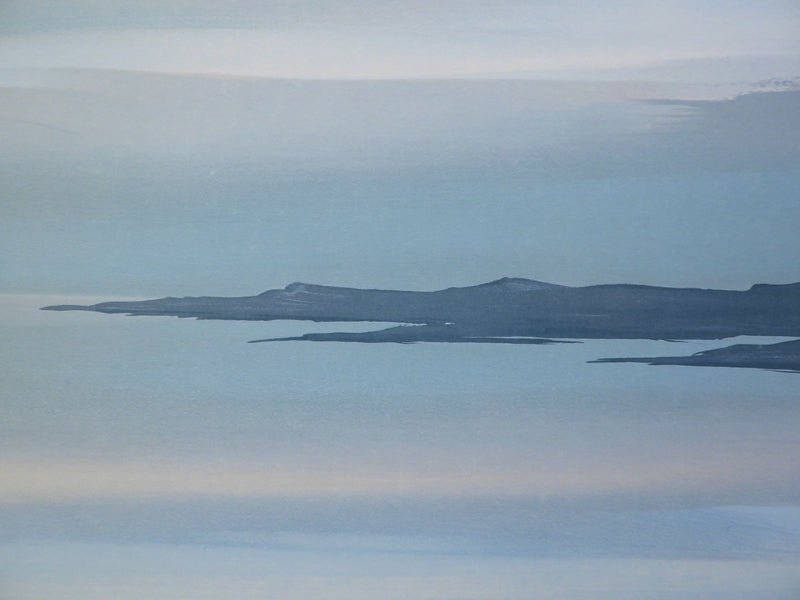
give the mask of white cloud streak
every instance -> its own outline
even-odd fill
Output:
[[[272,2],[261,5],[241,2],[190,5],[184,2],[138,3],[133,11],[128,3],[92,3],[80,10],[68,3],[39,2],[27,8],[14,1],[6,9],[5,37],[0,38],[0,67],[79,67],[280,77],[333,78],[440,76],[503,71],[583,69],[632,66],[668,60],[746,55],[792,54],[800,52],[800,11],[785,4],[723,7],[710,3],[646,3],[633,6],[618,2],[552,4],[504,2],[489,9],[481,3],[449,2],[432,5],[414,2],[381,2],[367,6],[357,2]]]

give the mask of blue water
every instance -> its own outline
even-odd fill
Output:
[[[585,363],[601,356],[686,354],[721,344],[712,342],[590,341],[580,344],[521,346],[452,344],[374,345],[293,342],[251,345],[246,340],[312,331],[371,328],[374,324],[241,323],[37,311],[37,307],[74,298],[2,296],[3,382],[0,470],[0,587],[4,598],[182,598],[186,597],[379,598],[792,598],[800,588],[800,452],[795,375],[767,371]]]

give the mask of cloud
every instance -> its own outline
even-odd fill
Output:
[[[191,3],[178,0],[167,2],[109,2],[72,3],[43,0],[28,3],[8,2],[0,11],[5,39],[0,40],[0,54],[6,67],[91,67],[289,77],[408,77],[505,71],[619,67],[666,60],[735,55],[790,54],[800,52],[800,42],[795,33],[800,23],[800,11],[778,1],[759,9],[678,2],[635,5],[613,1],[589,4],[577,2],[555,5],[509,1],[493,3],[490,10],[481,3],[447,1],[443,3],[401,2],[265,2]]]

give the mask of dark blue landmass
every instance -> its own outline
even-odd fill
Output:
[[[48,306],[44,310],[78,310],[135,315],[168,315],[186,318],[267,321],[280,319],[332,322],[374,321],[408,324],[370,332],[315,333],[294,337],[255,341],[326,341],[375,343],[388,342],[403,343],[422,342],[540,344],[579,339],[652,339],[656,340],[719,339],[738,336],[763,336],[800,337],[800,283],[778,285],[758,284],[745,291],[662,287],[625,284],[572,287],[519,278],[504,278],[486,284],[428,292],[350,288],[296,283],[254,296],[236,297],[184,297],[125,302],[106,302],[89,306],[71,305]],[[799,352],[792,344],[780,347],[779,353],[787,357],[785,363],[738,349],[739,363],[722,355],[640,359],[609,359],[604,362],[650,362],[654,364],[705,364],[716,366],[750,366],[791,370]]]
[[[603,363],[618,363],[622,362],[639,363],[645,363],[651,365],[668,365],[747,368],[755,368],[800,373],[800,340],[792,340],[773,344],[737,344],[722,348],[703,351],[687,356],[656,357],[605,358],[590,362]]]

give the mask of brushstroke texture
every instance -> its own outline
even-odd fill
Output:
[[[536,344],[552,343],[551,338],[636,339],[718,339],[742,335],[761,336],[800,336],[800,283],[781,285],[756,284],[746,291],[656,287],[626,284],[572,287],[519,278],[504,278],[486,284],[428,292],[361,289],[294,283],[280,290],[269,290],[256,296],[167,298],[129,302],[106,302],[93,305],[61,305],[45,307],[45,310],[78,310],[135,315],[175,316],[185,318],[265,321],[281,319],[319,321],[366,321],[404,323],[417,326],[397,326],[378,331],[321,333],[258,341],[423,342],[454,342]],[[684,358],[607,359],[603,362],[633,361],[660,364],[701,364],[713,366],[749,366],[761,368],[797,369],[800,343],[794,342],[772,346],[736,346],[731,349],[711,351]]]
[[[690,356],[607,358],[600,359],[592,362],[603,363],[634,362],[658,365],[713,366],[768,369],[800,373],[800,339],[773,344],[739,344],[717,349],[709,350],[696,353]]]

